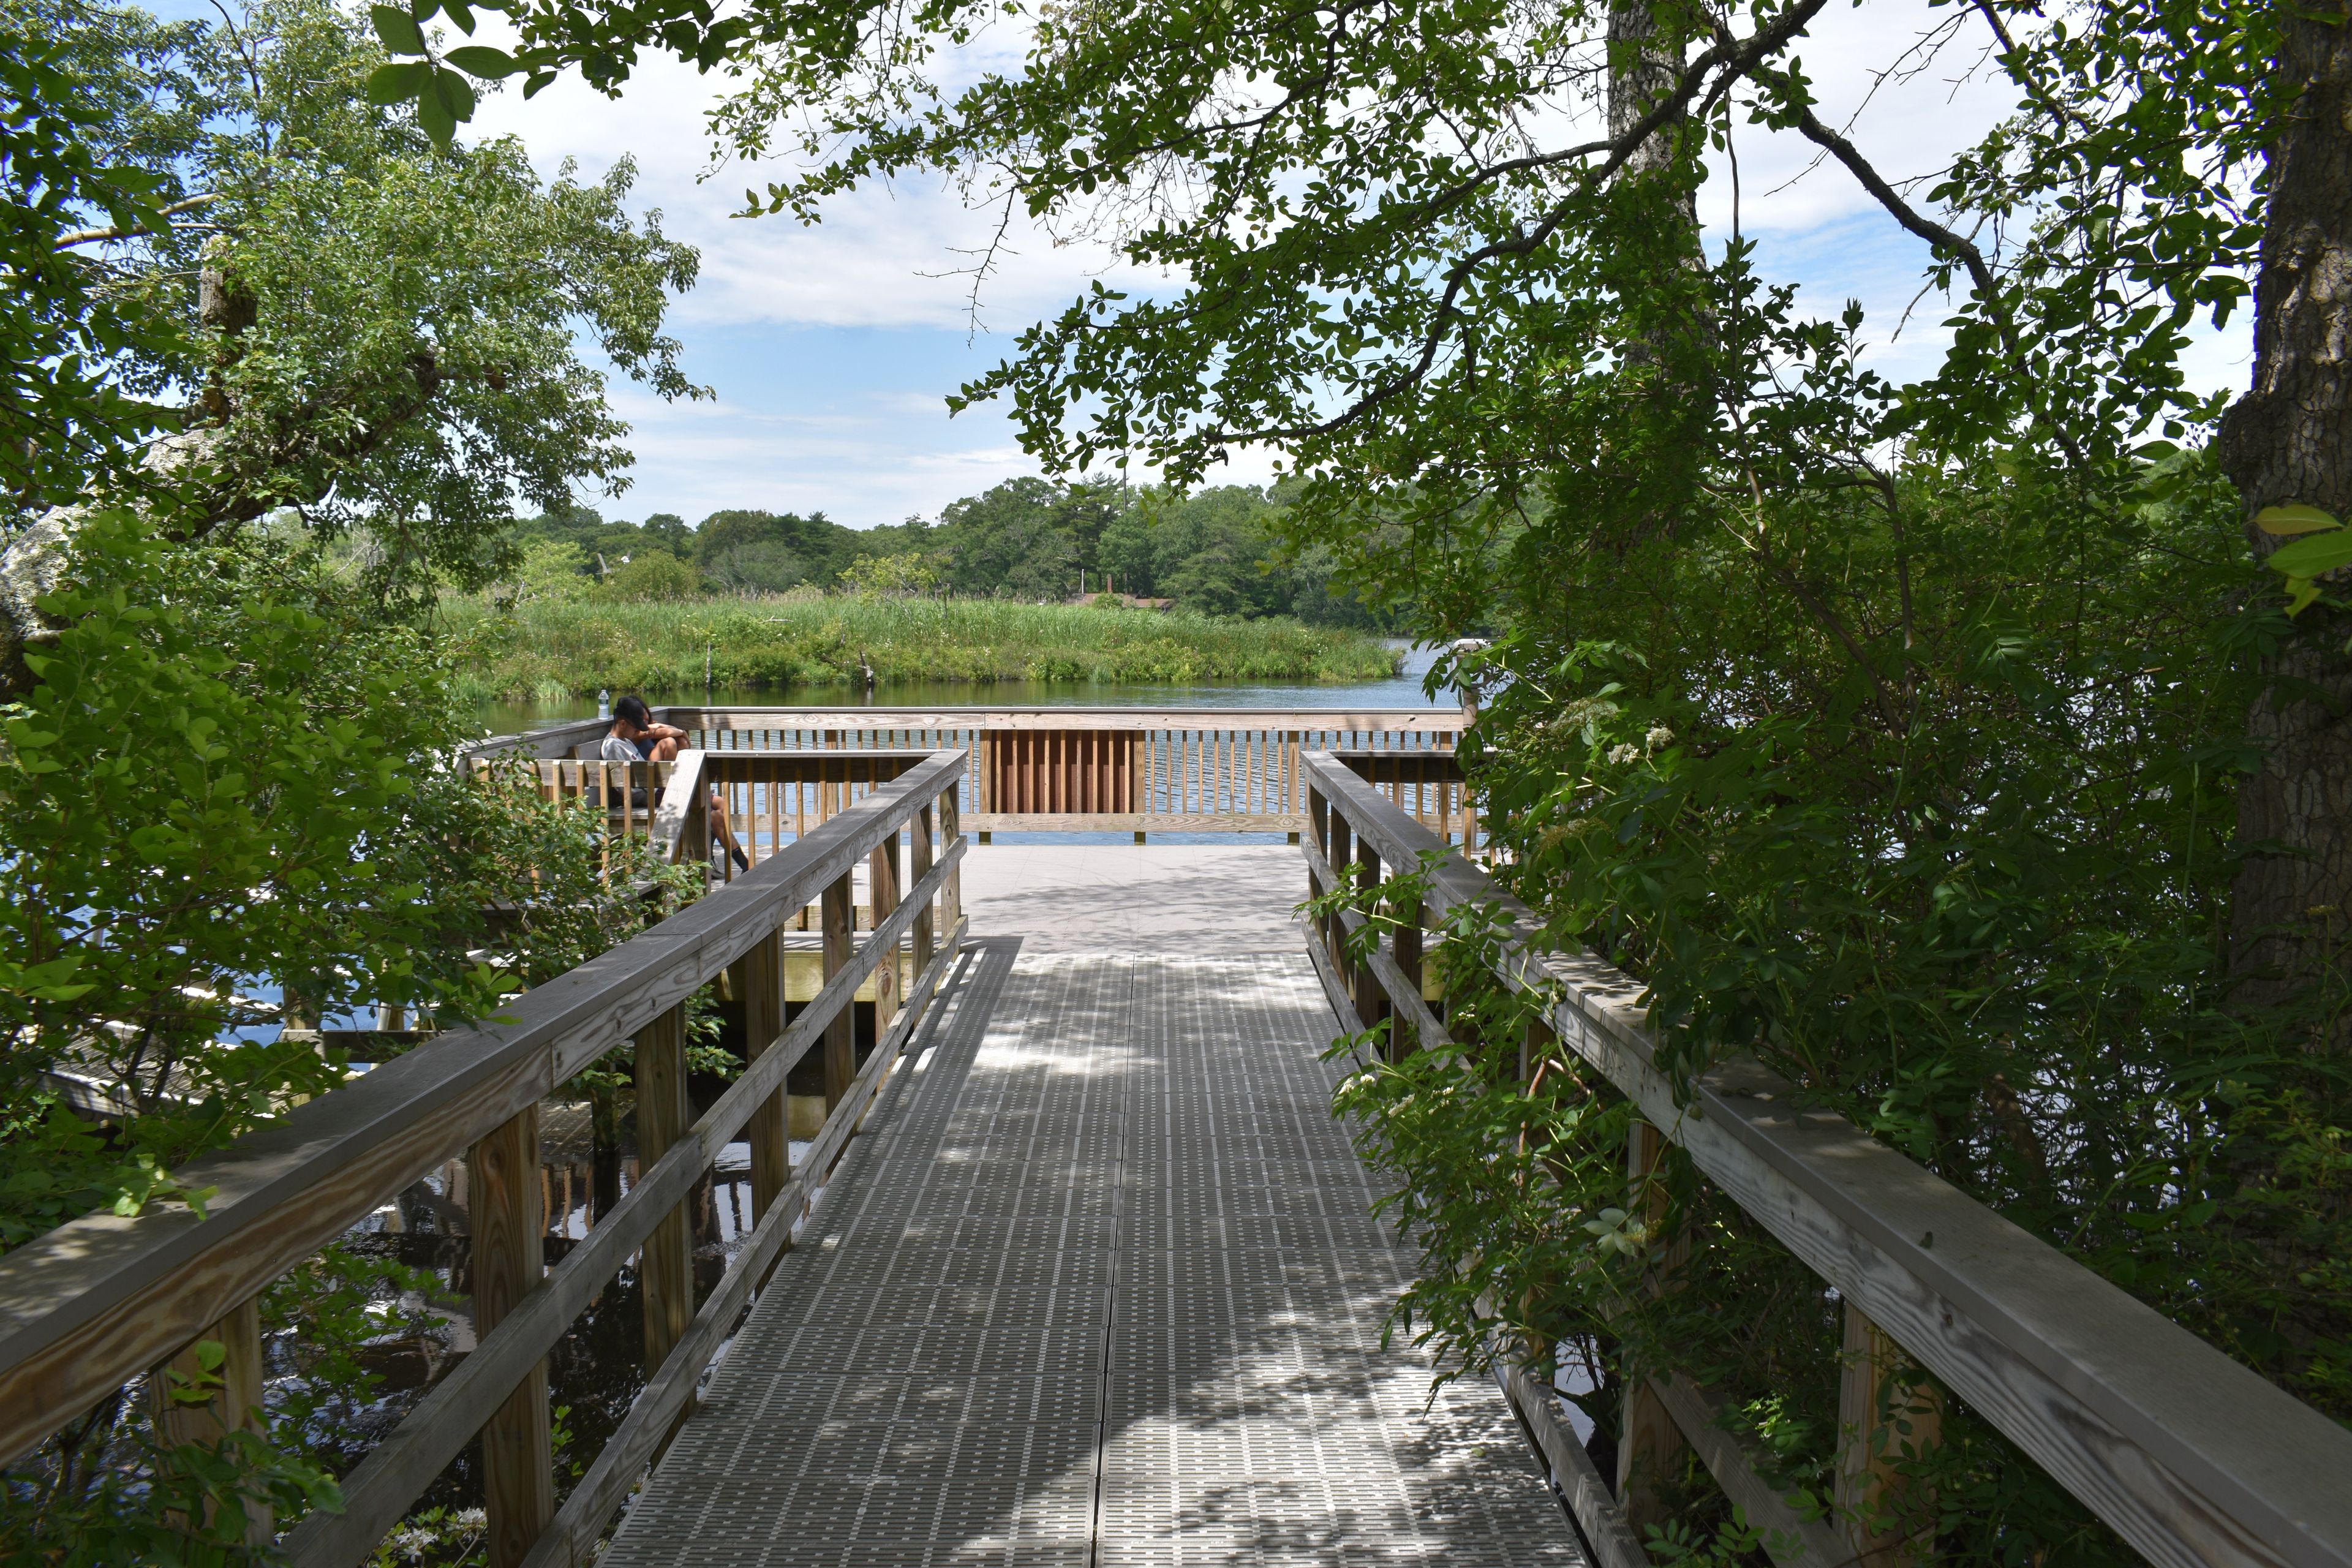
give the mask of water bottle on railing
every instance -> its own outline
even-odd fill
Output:
[[[596,718],[601,721],[608,721],[612,718],[610,692],[608,689],[599,689]]]

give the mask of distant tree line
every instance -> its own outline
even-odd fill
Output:
[[[1132,599],[1166,600],[1202,613],[1251,618],[1285,615],[1310,624],[1387,631],[1396,612],[1368,605],[1335,576],[1335,560],[1323,547],[1281,548],[1275,531],[1286,508],[1280,491],[1237,485],[1205,489],[1181,498],[1158,489],[1023,477],[945,506],[935,521],[917,517],[900,524],[856,531],[824,515],[725,509],[691,526],[676,514],[655,514],[641,523],[606,520],[588,505],[543,513],[516,525],[524,562],[517,584],[524,595],[600,591],[630,600],[850,589],[1054,602],[1109,591]]]

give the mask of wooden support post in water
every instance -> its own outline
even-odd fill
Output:
[[[872,928],[878,931],[898,907],[901,884],[899,835],[894,830],[871,852],[869,868]],[[875,1026],[877,1041],[897,1016],[900,998],[900,976],[895,946],[873,971],[875,992]]]
[[[822,974],[827,983],[849,963],[855,948],[853,889],[850,876],[845,874],[824,889],[822,898]],[[824,1055],[824,1096],[828,1115],[845,1095],[856,1074],[854,1004],[845,1003],[825,1026]],[[815,1178],[822,1182],[824,1173],[819,1172]]]
[[[635,1037],[635,1097],[639,1169],[649,1168],[687,1130],[690,1122],[685,1058],[684,1007],[667,1010]],[[690,1217],[687,1203],[680,1203],[663,1217],[642,1248],[639,1272],[643,1288],[646,1364],[648,1373],[658,1368],[693,1320]]]
[[[780,931],[761,940],[729,971],[736,994],[745,1004],[746,1055],[753,1059],[769,1048],[784,1029],[784,959]],[[755,1225],[791,1176],[786,1090],[781,1086],[753,1111],[746,1129],[751,1152],[752,1215]]]
[[[150,1383],[156,1439],[164,1447],[217,1444],[229,1431],[251,1428],[264,1396],[265,1372],[257,1296],[233,1310],[158,1372]],[[247,1500],[245,1539],[249,1545],[267,1546],[274,1540],[273,1515],[265,1503]],[[222,1351],[216,1366],[207,1370],[200,1345],[217,1344]]]
[[[1688,1442],[1646,1377],[1628,1377],[1624,1387],[1622,1422],[1618,1450],[1617,1492],[1627,1523],[1639,1537],[1647,1525],[1668,1523],[1670,1515],[1656,1489],[1660,1480],[1682,1467]],[[1656,1126],[1636,1119],[1629,1134],[1629,1206],[1643,1215],[1654,1236],[1665,1216],[1665,1195],[1662,1185],[1653,1180],[1666,1142]]]
[[[474,1319],[478,1334],[486,1335],[537,1285],[544,1271],[544,1215],[540,1163],[539,1107],[534,1103],[473,1144],[468,1154]],[[551,1519],[554,1510],[547,1363],[542,1358],[499,1405],[481,1428],[488,1561],[491,1568],[517,1568]]]
[[[1942,1411],[1939,1394],[1897,1343],[1850,1300],[1843,1307],[1843,1344],[1841,1358],[1837,1509],[1864,1568],[1889,1568],[1927,1560],[1933,1549],[1934,1510],[1906,1502],[1911,1479],[1898,1472],[1900,1463],[1939,1443]]]

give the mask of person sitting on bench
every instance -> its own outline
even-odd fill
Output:
[[[646,702],[635,694],[624,696],[614,704],[611,728],[602,744],[603,760],[625,763],[674,762],[688,734],[681,729],[654,721]],[[731,832],[721,792],[713,787],[709,794],[708,807],[711,833],[725,847],[737,867],[748,872],[751,863]]]

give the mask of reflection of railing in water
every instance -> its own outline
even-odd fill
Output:
[[[385,1201],[461,1152],[466,1160],[466,1268],[479,1341],[343,1481],[345,1512],[310,1514],[285,1542],[293,1563],[310,1568],[362,1563],[419,1494],[479,1435],[493,1568],[580,1561],[689,1405],[698,1380],[775,1259],[952,966],[961,937],[960,790],[966,758],[953,752],[898,758],[899,776],[815,827],[738,885],[718,890],[621,946],[507,1003],[500,1020],[435,1037],[174,1174],[189,1190],[212,1190],[205,1212],[158,1202],[136,1216],[87,1215],[0,1257],[0,1453],[19,1454],[151,1368],[192,1359],[199,1339],[224,1346],[215,1399],[165,1413],[166,1442],[210,1441],[246,1423],[262,1397],[263,1355],[256,1299],[277,1277],[376,1214]],[[539,1110],[543,1097],[631,1038],[640,1179],[548,1268]],[[547,1356],[635,1256],[649,1379],[617,1431],[558,1510],[551,1465]],[[750,1058],[737,1081],[698,1120],[687,1097],[685,1006],[694,994],[724,975],[743,1003]],[[692,1266],[698,1201],[715,1163],[737,1142],[750,1142],[754,1227],[730,1266],[699,1300]],[[821,906],[820,994],[789,1014],[786,924],[814,901]],[[805,1054],[821,1062],[828,1117],[798,1162],[788,1135],[787,1075]],[[672,776],[667,818],[691,845],[705,797],[684,763]],[[876,1047],[857,1063],[852,996],[874,985]],[[852,930],[853,871],[866,866],[874,932],[860,943]]]
[[[1367,921],[1353,910],[1320,920],[1307,948],[1347,1030],[1390,1020],[1391,1053],[1446,1039],[1443,1006],[1424,1001],[1423,931],[1452,910],[1486,909],[1504,921],[1498,977],[1542,1004],[1518,1054],[1517,1079],[1554,1049],[1609,1080],[1639,1109],[1629,1176],[1643,1183],[1668,1142],[1683,1147],[1698,1171],[1839,1293],[1844,1316],[1838,1501],[1865,1520],[1901,1485],[1902,1447],[1923,1452],[1937,1443],[1941,1408],[1906,1357],[1926,1367],[2152,1562],[2169,1564],[2352,1563],[2352,1433],[1831,1111],[1807,1109],[1804,1093],[1750,1058],[1704,1071],[1680,1100],[1654,1059],[1654,1038],[1638,981],[1594,959],[1544,952],[1533,914],[1364,783],[1359,759],[1308,755],[1311,836],[1304,847],[1312,894],[1328,893],[1352,864],[1359,895],[1376,898],[1392,876],[1437,857],[1417,908],[1391,908],[1395,928],[1360,956],[1345,943]],[[1832,1522],[1801,1516],[1770,1478],[1784,1468],[1725,1421],[1723,1398],[1677,1374],[1626,1390],[1615,1487],[1601,1478],[1532,1373],[1506,1362],[1501,1371],[1605,1568],[1644,1568],[1648,1561],[1622,1510],[1687,1443],[1752,1524],[1794,1548],[1777,1561],[1816,1567],[1925,1561],[1933,1543],[1886,1538],[1850,1540]]]
[[[1341,753],[1423,827],[1452,842],[1478,842],[1476,807],[1450,756],[1466,717],[1458,711],[1421,710],[971,709],[965,710],[666,709],[655,718],[688,732],[690,748],[678,765],[698,765],[705,781],[730,789],[729,813],[769,847],[828,816],[874,780],[854,773],[840,785],[750,772],[751,763],[812,752],[853,756],[966,749],[967,825],[986,839],[992,831],[1231,832],[1284,832],[1295,842],[1306,821],[1300,754],[1318,748]],[[590,760],[608,725],[591,721],[487,742],[472,754],[535,755],[543,793],[612,798]]]

